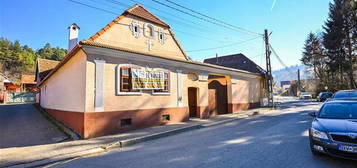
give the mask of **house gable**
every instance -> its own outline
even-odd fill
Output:
[[[87,40],[82,42],[95,43],[99,45],[108,46],[117,48],[121,48],[124,50],[150,55],[156,55],[162,57],[178,59],[184,60],[188,60],[182,48],[179,44],[174,35],[167,24],[152,14],[140,5],[134,5],[133,7],[127,10],[121,15],[115,19],[94,35]]]

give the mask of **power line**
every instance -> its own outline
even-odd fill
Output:
[[[217,49],[224,48],[240,44],[248,42],[254,40],[258,38],[260,38],[260,36],[259,36],[257,37],[256,37],[246,40],[238,42],[225,45],[217,47],[207,48],[201,49],[191,50],[185,51],[188,52],[197,52],[211,50]]]
[[[161,2],[157,0],[152,0],[152,1],[164,6],[165,6],[172,9],[180,12],[193,17],[210,23],[213,24],[226,28],[236,31],[241,32],[243,31],[234,27],[228,26],[224,24],[218,23],[202,17],[197,16],[188,12],[182,10],[171,6]],[[256,35],[258,34],[253,34]],[[260,33],[259,35],[261,35]]]
[[[149,5],[141,3],[135,0],[129,0],[135,3],[141,4],[147,7],[162,13],[176,18],[174,19],[170,18],[160,15],[157,14],[157,16],[166,20],[170,20],[171,22],[176,23],[181,26],[184,25],[186,29],[187,28],[196,29],[196,30],[205,31],[213,33],[223,34],[225,35],[229,35],[229,37],[225,36],[224,38],[228,38],[233,35],[231,34],[233,33],[219,32],[221,31],[206,29],[208,28],[203,25],[192,21],[178,16],[160,9],[158,9]],[[115,0],[105,0],[107,1],[111,1],[111,3],[115,3],[114,4],[126,7],[129,6],[129,5],[119,2]],[[182,21],[176,20],[177,17],[178,19],[182,20]],[[244,40],[239,39],[239,40],[243,41]],[[239,36],[234,35],[237,37]],[[185,21],[187,23],[184,23]],[[182,22],[183,20],[184,22]]]
[[[209,16],[201,13],[189,8],[179,4],[170,0],[164,0],[170,3],[185,9],[197,14],[213,20],[223,24],[226,25],[233,27],[237,29],[245,32],[251,34],[258,35],[262,35],[259,33],[257,33],[240,27],[227,23],[223,21]]]
[[[278,60],[282,66],[283,65],[285,68],[289,68],[288,67],[282,60],[279,56],[271,45],[270,46],[270,47],[272,51],[272,52]]]
[[[83,3],[76,1],[72,0],[68,0],[68,1],[78,4],[89,7],[90,8],[102,11],[108,13],[116,15],[118,14],[112,11],[96,7]]]
[[[200,38],[216,42],[220,43],[224,42],[224,41],[208,38],[204,36],[200,36],[195,34],[184,32],[185,31],[180,31],[175,29],[174,31],[177,32],[182,33],[182,34],[191,36]],[[105,0],[108,2],[124,7],[128,8],[129,6],[130,8],[130,5],[116,1],[117,0]],[[163,16],[157,15],[160,17],[168,19],[166,20],[171,20],[172,22],[176,22],[176,23],[180,21],[174,20],[176,19],[167,18]],[[186,26],[184,27],[195,28],[190,25],[185,23],[183,23],[181,22],[180,24],[184,24]],[[84,5],[88,7],[93,7],[93,6],[88,5]],[[94,0],[90,0],[95,2],[97,1]],[[95,7],[95,8],[99,8],[97,7]],[[138,1],[133,1],[136,2]],[[82,4],[84,3],[79,3]],[[97,3],[99,3],[98,1]],[[118,15],[117,13],[116,15]]]
[[[97,7],[84,3],[73,0],[68,0],[68,1],[84,6],[97,10],[111,14],[116,15],[116,16],[120,14],[117,13],[112,11]],[[180,33],[184,35],[187,35],[191,37],[195,37],[204,39],[220,43],[225,42],[220,40],[214,39],[212,39],[205,36],[201,36],[196,34],[185,32],[187,31],[181,31],[176,29],[173,31]],[[232,44],[226,45],[227,47],[232,45],[236,45],[237,44],[242,43],[253,40],[259,37],[259,36],[251,39],[245,40]],[[106,0],[107,2],[111,1],[111,3],[115,3],[115,4],[125,7],[131,6],[123,3],[116,3],[114,2],[118,2],[114,0]],[[218,46],[220,47],[215,47],[218,48],[223,48],[226,46]],[[90,1],[94,1],[96,0],[92,0]]]

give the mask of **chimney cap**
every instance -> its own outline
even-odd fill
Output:
[[[80,28],[76,23],[72,23],[68,28],[69,29],[72,27],[76,27],[77,29],[81,29]]]

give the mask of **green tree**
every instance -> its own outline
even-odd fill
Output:
[[[67,51],[64,49],[58,47],[54,48],[53,49],[49,43],[47,43],[44,47],[38,50],[36,54],[40,58],[55,60],[59,61],[63,59],[63,58],[66,54]]]
[[[322,43],[321,35],[318,35],[311,32],[308,36],[305,42],[304,46],[303,55],[301,59],[302,63],[307,66],[312,68],[314,72],[315,78],[319,80],[319,85],[317,88],[318,91],[325,90],[323,88],[328,85],[328,80],[326,80],[327,75],[326,71],[327,69],[326,65],[327,61],[324,49]]]

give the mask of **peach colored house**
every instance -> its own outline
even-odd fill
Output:
[[[211,116],[228,113],[260,105],[264,94],[264,79],[261,74],[199,62],[189,60],[170,28],[171,27],[139,5],[136,5],[126,11],[88,39],[80,42],[67,55],[38,85],[40,89],[40,105],[47,110],[50,114],[85,138],[93,137],[162,124],[182,122],[187,120],[191,117],[207,118]],[[80,29],[73,24],[70,28],[70,38],[79,32],[71,33]]]

